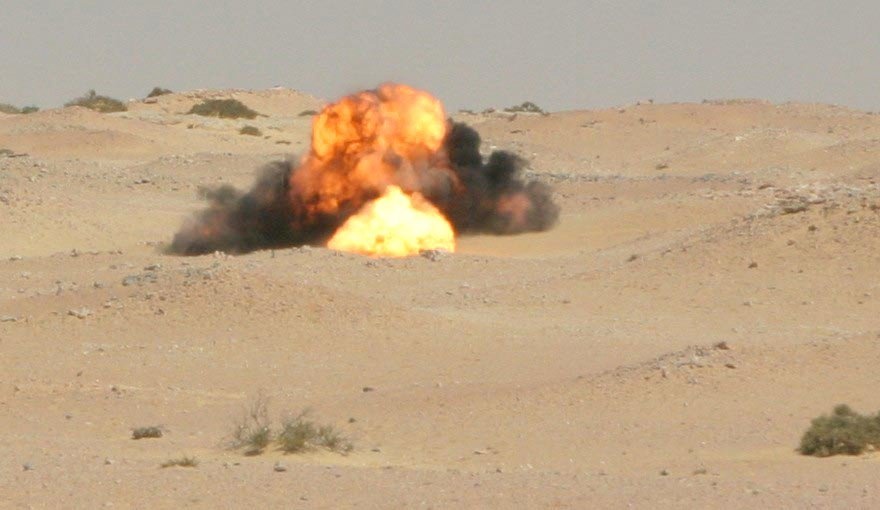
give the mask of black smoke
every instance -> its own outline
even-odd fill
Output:
[[[339,215],[316,215],[306,213],[308,198],[291,189],[291,175],[298,170],[293,162],[274,162],[261,169],[253,186],[248,192],[242,192],[228,185],[201,191],[209,206],[188,220],[174,237],[167,252],[180,255],[196,255],[220,251],[231,253],[244,253],[261,249],[324,244],[349,216],[358,211],[362,203],[343,204]],[[445,214],[458,234],[475,233],[512,234],[551,229],[558,219],[559,207],[552,199],[552,190],[545,183],[525,180],[522,175],[525,161],[513,153],[498,150],[485,159],[480,152],[481,137],[475,130],[462,123],[453,123],[444,143],[446,160],[440,169],[428,169],[432,175],[441,175],[421,185],[419,191]]]

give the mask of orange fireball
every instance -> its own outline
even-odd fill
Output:
[[[441,214],[439,210],[418,193],[407,195],[398,186],[389,186],[383,196],[367,204],[355,215],[349,218],[336,232],[327,244],[330,249],[354,252],[373,256],[398,257],[416,254],[424,250],[435,249],[454,251],[455,245],[454,231],[448,220]]]

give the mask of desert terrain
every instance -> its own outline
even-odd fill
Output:
[[[182,92],[130,103],[128,112],[104,114],[73,106],[23,115],[0,115],[0,239],[0,508],[880,508],[880,454],[819,459],[795,451],[811,419],[844,402],[867,414],[880,408],[880,115],[835,106],[738,100],[683,104],[640,103],[602,110],[535,113],[451,113],[480,132],[485,151],[504,148],[529,160],[528,176],[551,185],[561,209],[560,223],[550,231],[512,236],[473,235],[459,238],[456,253],[432,258],[375,259],[316,246],[191,257],[169,256],[162,251],[185,219],[203,206],[198,188],[226,183],[247,189],[260,165],[307,151],[312,117],[299,113],[320,108],[324,101],[289,89]],[[308,408],[318,421],[336,426],[355,446],[347,455],[320,450],[289,456],[273,448],[252,457],[226,446],[243,410],[260,395],[267,397],[273,422]],[[201,99],[232,97],[264,115],[253,120],[229,120],[185,114]],[[161,425],[163,438],[132,440],[132,428]],[[160,468],[160,463],[183,456],[197,457],[199,466]],[[239,135],[243,125],[257,126],[263,136]]]

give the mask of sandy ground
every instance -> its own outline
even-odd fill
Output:
[[[160,250],[187,216],[200,207],[197,188],[224,182],[247,187],[259,165],[306,149],[311,117],[298,115],[322,102],[287,89],[263,91],[198,91],[132,104],[129,112],[104,115],[74,107],[0,119],[0,225],[0,507],[7,508],[803,508],[880,508],[880,455],[815,459],[794,451],[810,419],[844,402],[865,413],[880,410],[880,116],[831,106],[747,101],[654,105],[539,115],[455,114],[482,133],[485,147],[512,150],[530,159],[530,174],[553,185],[562,208],[561,223],[551,232],[510,237],[475,236],[461,239],[458,253],[439,259],[374,260],[317,247],[187,258],[163,255]],[[273,420],[306,408],[353,439],[355,450],[347,456],[323,451],[289,456],[273,450],[251,458],[224,447],[245,406],[261,393],[269,398]],[[265,115],[252,121],[208,119],[182,113],[202,97],[232,96]],[[161,424],[165,437],[134,441],[132,428]],[[161,462],[184,455],[196,456],[198,468],[159,468]],[[261,128],[263,138],[237,134],[245,123]]]

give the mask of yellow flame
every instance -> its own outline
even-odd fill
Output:
[[[439,210],[418,193],[407,195],[398,186],[389,186],[381,197],[368,203],[356,214],[348,219],[336,232],[327,244],[329,248],[342,251],[349,251],[367,255],[387,257],[400,257],[418,254],[421,250],[440,249],[452,252],[455,248],[455,238],[453,228]]]

